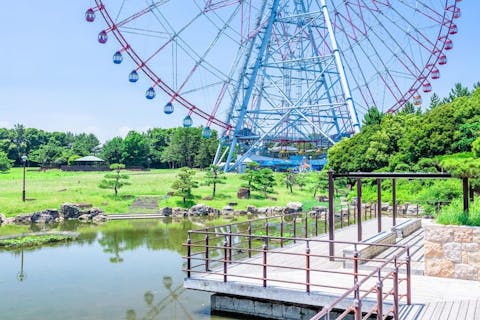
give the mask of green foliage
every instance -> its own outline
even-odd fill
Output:
[[[147,159],[149,154],[150,148],[146,136],[134,131],[130,131],[125,138],[123,142],[122,157],[122,161],[128,167],[147,167]]]
[[[0,151],[0,172],[7,172],[11,167],[12,166],[11,161],[12,160],[8,159],[7,154],[4,152]]]
[[[264,197],[266,198],[269,194],[274,192],[274,189],[273,189],[276,184],[275,178],[272,170],[268,168],[264,168],[257,171],[257,175],[256,173],[255,178],[253,185],[256,187],[254,189],[259,191],[263,193]]]
[[[123,149],[123,139],[120,137],[115,137],[105,142],[100,153],[100,157],[108,163],[112,164],[115,163],[122,163],[123,159],[122,157]]]
[[[125,165],[121,164],[110,164],[110,169],[115,171],[115,173],[109,173],[105,175],[103,180],[100,182],[99,187],[103,189],[113,189],[116,198],[118,194],[118,190],[122,187],[126,185],[130,185],[129,178],[129,176],[125,174],[121,174],[121,170],[125,169]]]
[[[186,204],[186,201],[193,199],[192,188],[198,188],[198,182],[194,180],[194,176],[196,173],[196,171],[187,167],[183,167],[177,174],[177,179],[173,183],[171,187],[175,190],[175,195],[183,198],[183,204]]]
[[[436,220],[439,224],[450,225],[459,225],[480,226],[480,203],[477,201],[472,203],[469,209],[469,213],[465,214],[463,211],[463,202],[461,199],[457,199],[448,206],[443,207],[440,213],[436,216]]]
[[[445,103],[440,103],[423,114],[416,112],[401,112],[395,115],[384,115],[380,121],[377,112],[372,110],[367,113],[368,125],[364,125],[360,133],[349,138],[341,141],[331,148],[328,153],[329,167],[338,172],[367,171],[373,171],[384,167],[392,171],[404,171],[411,170],[432,171],[439,166],[435,163],[428,164],[420,159],[433,159],[437,156],[459,152],[470,151],[473,143],[480,136],[480,89],[471,92],[466,92],[464,87],[458,85],[451,91],[451,102]]]
[[[226,177],[224,176],[224,172],[218,167],[220,166],[212,165],[207,169],[207,170],[205,174],[205,184],[209,186],[211,185],[213,186],[212,191],[212,197],[215,197],[216,193],[216,188],[217,184],[225,184],[226,182]]]
[[[480,138],[479,136],[472,144],[472,151],[473,155],[477,158],[480,158]]]
[[[311,172],[308,177],[309,182],[312,186],[311,189],[313,192],[313,198],[315,198],[318,192],[322,190],[326,190],[328,187],[328,173],[325,169],[319,172]]]
[[[367,112],[366,112],[362,121],[362,126],[376,125],[380,124],[384,115],[385,114],[381,113],[377,107],[373,107],[369,108]]]
[[[0,241],[0,248],[10,249],[27,248],[35,247],[44,245],[50,243],[63,242],[73,240],[75,236],[67,234],[53,234],[49,235],[40,235],[24,236],[16,238],[2,239]]]
[[[242,186],[247,188],[252,191],[256,189],[254,189],[254,184],[256,177],[258,173],[259,164],[255,162],[251,162],[247,164],[247,168],[243,174],[241,175],[241,179],[246,181],[246,184],[242,184]]]
[[[440,166],[446,171],[450,172],[453,176],[461,178],[480,178],[480,159],[472,157],[471,153],[460,153],[455,155],[440,157]]]

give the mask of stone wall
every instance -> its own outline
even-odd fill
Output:
[[[454,226],[446,226],[434,224],[424,224],[425,234],[425,275],[432,276],[480,281],[480,227]]]

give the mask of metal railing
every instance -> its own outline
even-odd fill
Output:
[[[342,319],[353,312],[355,320],[366,319],[375,314],[379,320],[390,316],[398,320],[399,304],[403,298],[409,305],[411,296],[410,255],[408,246],[363,243],[309,238],[327,230],[327,222],[318,216],[310,217],[304,213],[258,219],[242,223],[211,227],[200,230],[189,231],[187,242],[186,269],[187,277],[191,278],[193,274],[208,276],[211,281],[227,282],[232,280],[265,287],[273,284],[307,292],[333,292],[339,297],[325,307],[313,319],[330,319],[331,312],[337,312],[335,318]],[[388,258],[382,259],[377,258],[367,259],[362,257],[361,251],[370,246],[381,246],[390,251]],[[328,246],[332,242],[339,246],[353,246],[353,255],[333,256],[328,253]],[[330,268],[325,265],[332,261],[350,261],[353,269]],[[289,280],[283,277],[288,270]],[[339,281],[328,281],[334,276]],[[335,309],[345,310],[340,315]],[[366,264],[370,268],[362,268]],[[369,306],[362,309],[362,305]]]

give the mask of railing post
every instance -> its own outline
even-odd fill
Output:
[[[283,243],[284,239],[283,241],[284,231],[284,218],[285,217],[281,216],[280,229],[280,246],[283,247]]]
[[[393,219],[393,226],[397,225],[396,224],[397,209],[396,196],[396,179],[392,179],[392,197],[393,213],[392,211]]]
[[[191,276],[191,237],[190,232],[188,232],[187,239],[187,278],[190,278]]]
[[[315,236],[318,236],[318,211],[315,215],[314,220],[315,218]]]
[[[377,222],[377,231],[380,233],[382,230],[382,221],[381,217],[382,213],[382,202],[381,183],[381,179],[377,178]]]
[[[357,209],[356,216],[357,214],[357,241],[361,241],[362,239],[362,218],[361,211],[362,197],[362,182],[360,178],[358,178],[357,181],[357,201],[356,205]]]
[[[354,248],[354,257],[353,261],[354,267],[354,289],[355,287],[354,296],[354,304],[355,312],[354,316],[355,320],[361,320],[362,318],[362,312],[360,296],[360,289],[358,283],[358,265],[359,263],[358,258],[359,254],[357,249],[357,245],[355,243]]]
[[[394,315],[394,320],[398,320],[399,318],[399,302],[398,283],[398,270],[397,259],[395,256],[394,261],[393,280],[393,300],[394,307],[393,311]]]
[[[223,244],[224,251],[223,268],[223,281],[226,282],[227,282],[227,274],[228,256],[228,248],[227,237],[225,237]]]
[[[252,241],[252,229],[251,222],[249,222],[248,231],[248,257],[251,258]]]
[[[267,285],[267,254],[268,246],[265,238],[263,246],[263,283],[263,287],[266,287]]]
[[[406,282],[407,290],[407,305],[411,305],[411,262],[410,249],[411,248],[407,247],[407,255],[406,268],[407,284]]]
[[[229,225],[229,238],[228,242],[229,246],[229,263],[232,263],[232,245],[233,241],[231,240],[233,240],[232,235],[232,225]]]
[[[293,236],[294,238],[293,243],[296,243],[296,222],[297,214],[295,214],[297,213],[293,214]]]
[[[468,178],[464,177],[465,178],[462,178],[463,199],[463,210],[465,214],[468,214],[469,210],[469,183]]]
[[[383,320],[383,283],[381,277],[381,273],[380,268],[378,271],[376,287],[377,299],[377,320]]]
[[[329,192],[328,198],[329,196],[328,203],[329,206],[328,211],[328,219],[329,239],[329,251],[330,261],[334,261],[334,242],[333,244],[334,236],[334,196],[334,174],[333,170],[329,170],[328,173],[328,194]]]
[[[208,272],[209,270],[209,237],[208,233],[207,233],[205,237],[205,271]],[[205,230],[208,232],[208,228]]]
[[[265,221],[266,221],[264,226],[265,230],[266,240],[268,245],[269,237],[269,226],[268,219],[265,219]]]
[[[305,238],[308,238],[308,214],[305,214],[305,228],[304,226],[305,230],[304,230],[305,232]]]
[[[309,293],[310,291],[310,252],[309,241],[306,241],[306,292]]]

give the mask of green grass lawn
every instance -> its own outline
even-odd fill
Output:
[[[65,172],[58,170],[50,170],[42,172],[35,168],[26,169],[26,202],[22,202],[22,168],[13,168],[7,173],[0,174],[0,213],[10,216],[22,213],[31,213],[50,208],[59,209],[62,203],[88,203],[100,208],[108,213],[124,213],[131,212],[130,206],[135,199],[140,196],[159,196],[159,207],[169,206],[174,207],[183,206],[182,199],[178,197],[166,197],[167,192],[172,191],[171,186],[176,177],[177,170],[125,171],[130,177],[131,185],[121,188],[117,199],[113,195],[113,190],[100,189],[98,185],[106,172]],[[237,209],[244,209],[249,204],[257,206],[283,206],[289,202],[294,201],[301,201],[307,209],[319,204],[313,199],[313,193],[307,188],[301,192],[297,187],[292,194],[284,187],[282,174],[277,173],[276,177],[278,184],[275,189],[276,193],[271,195],[279,200],[276,201],[265,199],[257,193],[253,193],[251,199],[239,200],[235,195],[243,182],[238,174],[227,174],[226,184],[217,185],[217,194],[214,200],[201,200],[206,196],[211,195],[212,187],[203,185],[204,172],[198,171],[195,177],[200,183],[200,187],[192,191],[195,195],[194,204],[203,203],[212,207],[221,208],[232,202],[238,202]]]

